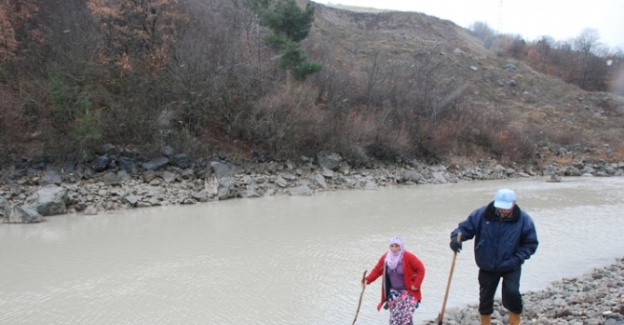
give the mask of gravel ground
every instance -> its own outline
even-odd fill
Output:
[[[523,296],[525,310],[522,316],[522,324],[559,325],[624,325],[624,257],[617,259],[615,263],[603,268],[595,269],[576,278],[565,278],[552,284],[545,290],[525,292]],[[479,316],[476,305],[470,305],[465,308],[446,312],[444,324],[448,325],[469,324],[479,324]],[[499,298],[495,303],[495,311],[492,317],[492,325],[508,324],[508,314]],[[437,320],[432,320],[426,324],[437,324]]]

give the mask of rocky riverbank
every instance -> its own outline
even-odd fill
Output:
[[[415,159],[395,164],[373,163],[366,167],[353,167],[336,153],[320,153],[315,157],[302,157],[297,161],[273,161],[259,157],[248,163],[234,163],[222,157],[212,157],[191,162],[185,155],[169,155],[149,160],[142,160],[130,152],[121,153],[104,155],[87,164],[70,163],[60,166],[31,162],[1,166],[0,171],[0,218],[9,223],[27,223],[44,221],[46,216],[72,213],[95,214],[113,210],[181,204],[188,204],[238,198],[249,198],[274,195],[312,195],[317,192],[353,189],[370,190],[386,186],[443,183],[539,176],[548,176],[549,181],[558,182],[561,176],[607,177],[624,175],[624,161],[613,163],[595,159],[574,160],[568,167],[552,163],[541,167],[534,165],[503,166],[494,160],[486,159],[474,164],[429,164]],[[624,325],[624,257],[614,264],[574,279],[565,279],[540,292],[528,292],[524,294],[525,307],[524,324],[556,325],[563,324]],[[463,309],[447,310],[445,324],[478,324],[479,317],[476,306],[468,306]],[[506,324],[507,313],[498,300],[491,324]],[[436,319],[427,324],[438,324]]]
[[[107,147],[101,156],[84,164],[69,163],[59,166],[40,162],[26,161],[4,166],[0,169],[0,217],[4,217],[4,222],[19,223],[42,222],[46,216],[76,213],[91,215],[113,210],[184,204],[192,204],[237,198],[250,198],[275,195],[312,195],[316,192],[352,189],[371,190],[386,186],[441,183],[539,176],[548,176],[550,181],[560,181],[561,176],[624,176],[624,161],[611,163],[598,159],[576,159],[568,167],[550,163],[543,167],[536,165],[520,165],[504,166],[494,159],[484,159],[476,163],[456,164],[430,164],[415,159],[392,164],[372,162],[365,167],[354,167],[337,153],[322,152],[313,157],[302,157],[296,161],[276,161],[261,155],[255,155],[247,163],[236,163],[219,156],[191,161],[186,155],[169,152],[161,157],[147,160],[127,149],[118,150],[114,147]]]
[[[624,325],[624,258],[618,258],[614,264],[603,268],[599,268],[575,278],[566,278],[553,283],[546,289],[534,292],[527,292],[523,294],[524,305],[525,309],[522,318],[522,324],[557,325]],[[462,309],[446,310],[444,325],[479,325],[479,316],[476,304]],[[508,323],[508,313],[502,306],[499,298],[495,302],[495,311],[492,318],[492,325]],[[426,324],[437,324],[437,320],[432,320]]]

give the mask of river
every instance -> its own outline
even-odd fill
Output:
[[[524,264],[521,291],[539,290],[564,277],[573,277],[611,263],[624,252],[624,178],[575,177],[554,184],[540,178],[469,182],[454,184],[404,186],[368,191],[361,190],[318,193],[310,197],[281,196],[211,202],[204,204],[128,210],[93,216],[73,215],[48,217],[40,224],[0,224],[0,324],[324,324],[352,324],[361,291],[360,282],[363,272],[371,269],[388,247],[387,240],[396,234],[403,237],[406,248],[420,257],[428,270],[422,288],[423,300],[414,317],[417,325],[436,318],[442,304],[453,255],[448,246],[450,231],[474,209],[491,201],[497,188],[508,187],[516,191],[518,205],[529,213],[535,221],[540,242],[537,253]],[[478,302],[477,273],[469,240],[457,258],[446,308],[457,308]],[[380,297],[380,280],[366,287],[357,324],[387,324],[388,312],[375,309]]]

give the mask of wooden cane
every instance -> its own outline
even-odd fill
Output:
[[[457,255],[457,252],[454,252],[448,279],[444,298],[441,311],[439,315],[438,316],[438,325],[442,325],[443,323],[443,319],[447,300],[449,293],[452,276],[454,268]],[[461,244],[461,232],[459,232],[457,238],[457,242]]]
[[[357,319],[361,305],[363,296],[365,289],[366,286],[365,279],[367,271],[364,271],[362,279],[362,290],[360,295],[358,304],[354,319],[352,325],[354,325]]]

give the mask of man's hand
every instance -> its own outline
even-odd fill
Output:
[[[457,238],[456,236],[452,238],[450,243],[450,247],[455,253],[459,253],[461,251],[462,247],[462,242],[457,240]]]

